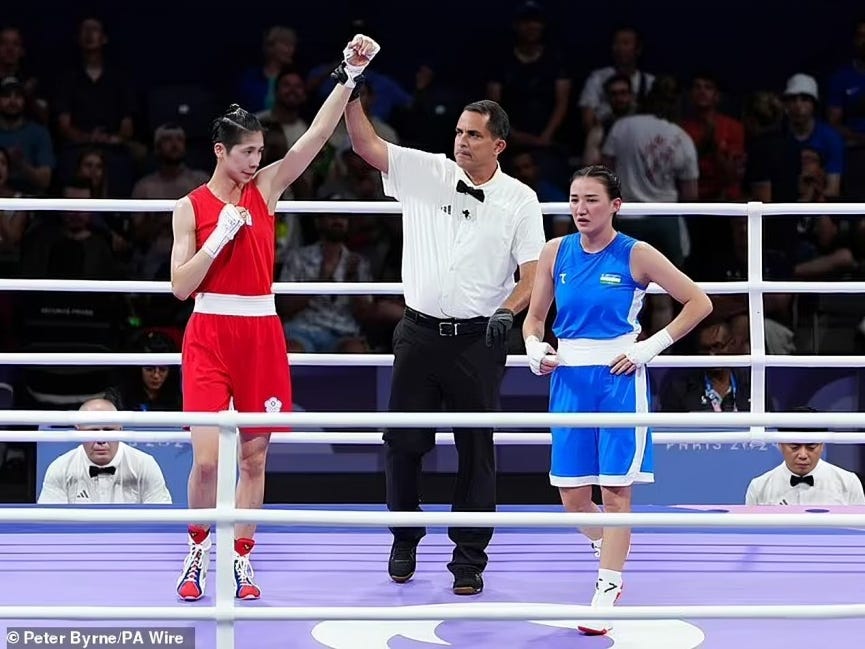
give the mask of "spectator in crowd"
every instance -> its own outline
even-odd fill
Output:
[[[287,68],[296,66],[298,38],[295,29],[280,25],[272,25],[265,34],[262,45],[263,60],[260,65],[248,68],[242,73],[238,90],[240,103],[253,113],[272,109],[278,100],[281,71]]]
[[[604,84],[612,76],[618,74],[628,77],[631,81],[631,92],[637,104],[641,104],[653,86],[655,77],[639,68],[639,61],[643,48],[642,38],[634,27],[621,27],[614,32],[612,40],[612,65],[597,69],[591,72],[585,82],[578,104],[582,110],[582,119],[584,132],[589,132],[594,125],[605,120],[612,110],[604,91]]]
[[[48,124],[49,103],[37,77],[25,62],[25,50],[24,37],[20,29],[11,25],[0,28],[0,79],[14,77],[20,80],[24,90],[27,116],[43,126]]]
[[[280,315],[286,319],[285,328],[289,351],[317,353],[362,353],[369,350],[361,330],[361,321],[367,317],[375,303],[370,296],[330,295],[286,295],[279,298]],[[357,253],[349,251],[343,243],[348,235],[349,219],[341,215],[322,215],[317,220],[321,241],[290,252],[283,267],[280,282],[318,281],[345,282],[372,282],[369,261]]]
[[[25,87],[16,77],[5,77],[0,82],[0,146],[7,150],[9,157],[9,182],[16,190],[29,195],[43,195],[51,183],[55,161],[51,137],[47,129],[42,125],[30,120],[25,110]]]
[[[495,58],[495,66],[490,72],[487,82],[487,98],[506,106],[512,126],[511,138],[515,146],[532,147],[546,174],[566,176],[565,151],[561,146],[568,140],[566,126],[571,100],[572,79],[563,52],[552,43],[546,31],[548,21],[544,9],[537,3],[530,0],[519,6],[513,21],[514,37],[508,48]]]
[[[132,188],[132,199],[178,199],[208,181],[209,175],[203,170],[190,168],[186,163],[187,145],[185,131],[179,124],[165,123],[156,128],[154,135],[154,154],[156,169],[138,180]],[[143,279],[167,279],[172,239],[171,216],[166,212],[154,213],[132,213],[128,228],[130,243],[133,248],[132,265],[135,275]]]
[[[668,412],[746,412],[750,410],[750,381],[747,369],[725,367],[721,358],[716,366],[711,368],[696,368],[678,376],[674,376],[660,393],[661,411]],[[712,319],[703,322],[695,331],[697,352],[702,355],[723,355],[737,353],[736,343],[731,326],[727,321]]]
[[[602,150],[610,130],[615,122],[620,118],[634,113],[636,109],[636,104],[631,85],[631,78],[624,74],[616,73],[607,79],[603,85],[605,95],[610,108],[609,113],[602,119],[595,122],[586,135],[583,154],[583,165],[601,164],[603,158]]]
[[[602,151],[605,164],[617,173],[621,181],[623,199],[627,202],[691,202],[696,201],[699,173],[697,152],[692,139],[678,124],[678,87],[674,78],[665,75],[655,81],[638,113],[618,119],[611,128]],[[683,217],[651,215],[617,215],[617,229],[623,233],[653,245],[677,266],[681,268],[690,251],[690,241]],[[652,334],[667,325],[673,318],[673,301],[667,294],[651,294],[646,301],[650,308],[647,333]]]
[[[182,399],[179,367],[166,365],[152,364],[154,365],[124,367],[119,383],[108,390],[106,397],[120,410],[145,411],[166,411],[177,412],[182,411]],[[134,343],[129,351],[133,353],[160,354],[178,354],[180,350],[175,342],[165,334],[154,330],[144,332]]]
[[[834,72],[830,78],[826,102],[827,106],[827,117],[829,124],[838,130],[850,147],[865,147],[865,19],[860,19],[854,25],[852,44],[853,55],[851,60]]]
[[[816,151],[822,157],[826,174],[825,197],[834,197],[840,196],[841,178],[844,168],[844,141],[836,129],[818,117],[819,92],[816,80],[811,76],[799,73],[789,77],[784,93],[784,100],[789,136],[798,147],[799,151],[810,149]]]
[[[286,150],[292,147],[308,128],[308,124],[304,117],[304,112],[307,106],[307,96],[305,82],[302,75],[296,68],[286,67],[280,71],[275,80],[275,92],[272,106],[255,114],[263,122],[268,121],[277,122],[284,132]]]

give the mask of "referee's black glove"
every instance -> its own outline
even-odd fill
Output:
[[[505,344],[507,340],[508,334],[513,324],[514,316],[513,312],[505,308],[498,308],[490,319],[486,331],[486,346],[491,347]]]
[[[345,85],[349,79],[344,60],[335,69],[329,76],[338,83]],[[349,103],[358,99],[362,88],[366,80],[364,75],[360,73],[354,80],[355,85],[352,89],[348,102]]]

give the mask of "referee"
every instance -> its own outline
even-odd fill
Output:
[[[447,411],[478,412],[498,410],[500,386],[507,356],[507,339],[515,315],[528,306],[539,253],[545,243],[540,204],[534,191],[501,171],[497,158],[505,150],[509,129],[508,115],[496,102],[485,100],[466,105],[457,123],[454,141],[455,162],[444,156],[389,144],[375,133],[359,101],[351,100],[346,109],[346,125],[355,152],[381,172],[385,194],[402,202],[404,241],[402,267],[406,310],[393,335],[394,360],[389,411]],[[493,429],[457,428],[454,432],[459,459],[452,511],[494,511],[496,478]],[[423,456],[435,446],[435,429],[392,429],[385,432],[387,504],[390,511],[419,511],[419,485]],[[490,528],[449,528],[449,536],[456,546],[448,567],[454,577],[453,592],[462,596],[483,591],[482,574],[488,562],[486,550],[494,531]],[[425,528],[390,528],[394,536],[388,567],[392,581],[406,583],[415,573],[417,544],[425,534]],[[513,281],[518,268],[520,280]]]

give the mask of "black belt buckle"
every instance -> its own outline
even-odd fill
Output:
[[[452,337],[458,335],[458,329],[459,323],[447,322],[439,322],[439,335],[445,337]]]

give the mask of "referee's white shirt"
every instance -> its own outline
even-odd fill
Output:
[[[791,486],[790,478],[794,475],[784,463],[752,480],[746,492],[746,505],[865,505],[865,495],[861,481],[854,473],[840,468],[823,460],[819,460],[812,473],[806,474],[814,477],[814,486],[802,483]]]
[[[171,504],[172,500],[159,465],[151,455],[120,442],[114,459],[106,465],[117,468],[114,475],[101,474],[90,478],[89,467],[94,465],[87,456],[82,444],[55,459],[47,469],[37,504]]]
[[[497,169],[492,178],[482,185],[475,185],[457,164],[442,154],[433,154],[388,143],[388,174],[382,174],[384,194],[401,201],[403,216],[403,238],[402,273],[406,306],[435,318],[456,318],[489,317],[505,301],[515,286],[514,273],[518,265],[538,259],[545,242],[542,211],[536,193],[525,184]],[[483,203],[468,194],[456,192],[459,180],[484,191]]]

